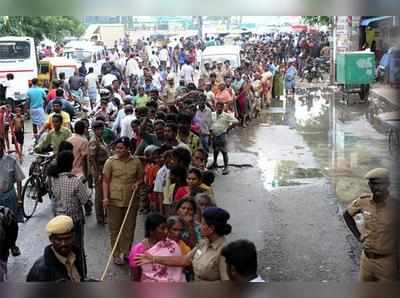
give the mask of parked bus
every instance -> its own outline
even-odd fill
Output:
[[[15,85],[15,91],[21,94],[25,94],[29,88],[32,79],[38,76],[38,63],[35,46],[33,38],[27,37],[17,37],[9,36],[7,37],[0,37],[0,82],[5,82],[7,73],[11,73],[14,75]]]

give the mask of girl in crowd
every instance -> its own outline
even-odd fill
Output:
[[[196,168],[193,168],[188,171],[187,182],[187,186],[178,190],[175,197],[177,202],[178,201],[189,195],[194,196],[199,193],[206,193],[210,195],[212,197],[214,197],[214,193],[211,187],[208,186],[203,183],[202,178],[202,174],[200,170]]]
[[[181,235],[182,239],[189,247],[194,248],[201,238],[200,227],[195,220],[195,215],[197,211],[197,206],[195,202],[192,197],[188,197],[180,201],[179,201],[176,207],[176,215],[181,219],[184,224],[183,230]]]

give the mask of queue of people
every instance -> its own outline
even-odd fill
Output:
[[[285,93],[293,96],[296,90],[296,79],[300,56],[291,35],[267,39],[262,36],[257,42],[244,44],[241,52],[243,64],[234,70],[229,61],[206,63],[204,72],[197,71],[196,50],[201,50],[202,42],[198,39],[182,39],[175,49],[155,49],[139,40],[134,47],[127,47],[120,55],[114,48],[102,68],[102,77],[96,79],[92,69],[77,72],[67,84],[60,77],[55,94],[60,98],[72,90],[89,95],[93,108],[88,118],[83,118],[73,124],[68,116],[67,105],[59,98],[49,101],[43,89],[33,80],[33,86],[28,93],[33,127],[35,136],[47,130],[47,135],[35,145],[34,152],[45,152],[50,145],[55,154],[55,161],[50,171],[54,217],[47,226],[51,244],[45,248],[44,255],[35,262],[28,276],[27,281],[53,281],[66,280],[78,282],[87,280],[87,264],[84,240],[85,214],[90,213],[92,199],[88,194],[89,180],[94,181],[96,223],[108,226],[113,264],[117,266],[129,266],[132,281],[157,282],[221,281],[228,280],[252,282],[263,281],[257,272],[257,254],[254,244],[244,239],[228,243],[226,237],[234,228],[229,223],[230,215],[213,189],[214,180],[219,173],[218,156],[221,151],[223,159],[222,176],[230,173],[227,141],[231,130],[238,126],[245,127],[265,108],[269,108],[274,98],[278,100]],[[145,238],[134,245],[138,213],[146,216],[144,224]],[[14,162],[14,180],[2,184],[9,186],[24,179]],[[52,106],[46,122],[45,107],[50,101]],[[211,164],[207,159],[212,153]],[[360,211],[353,209],[351,215]],[[126,63],[117,63],[119,58]]]

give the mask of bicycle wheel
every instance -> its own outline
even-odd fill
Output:
[[[36,210],[38,204],[41,198],[40,193],[40,182],[37,176],[30,176],[26,182],[25,182],[22,193],[23,203],[23,209],[24,217],[27,219],[31,218]]]

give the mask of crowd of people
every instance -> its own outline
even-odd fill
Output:
[[[34,78],[27,94],[35,141],[34,152],[41,153],[52,150],[56,156],[46,171],[50,178],[52,209],[55,217],[50,221],[47,227],[51,243],[30,270],[27,281],[86,280],[88,272],[85,249],[85,216],[90,214],[93,205],[98,225],[108,225],[114,264],[120,266],[128,265],[131,270],[131,281],[170,281],[168,282],[233,280],[240,281],[262,281],[257,272],[257,253],[254,244],[244,239],[227,244],[225,236],[231,233],[230,215],[214,192],[213,185],[218,169],[218,154],[223,153],[223,175],[230,174],[227,141],[230,130],[238,126],[245,127],[276,99],[294,94],[296,89],[296,77],[305,57],[314,55],[315,48],[322,47],[309,36],[281,35],[260,35],[255,40],[243,42],[241,53],[242,65],[233,70],[229,60],[206,63],[203,70],[199,68],[199,54],[206,47],[216,43],[213,39],[181,38],[174,49],[163,45],[157,48],[149,42],[140,39],[133,45],[124,41],[122,51],[117,47],[110,50],[99,76],[84,64],[66,81],[64,73],[52,83],[53,89],[45,91]],[[13,115],[11,106],[3,106],[0,115],[6,121],[0,124],[1,134],[0,147],[5,156],[10,148],[9,135],[5,128],[11,128],[14,142],[23,145],[23,109],[19,106]],[[23,174],[17,162],[11,164],[13,176],[6,181],[0,177],[0,203],[17,214],[16,202],[20,202],[20,186],[10,194],[4,195],[10,185],[23,180]],[[133,245],[138,212],[145,215],[145,239]],[[79,100],[85,96],[90,99],[89,113],[75,111],[70,99]],[[1,259],[4,274],[8,254]],[[93,203],[88,188],[94,188],[95,197]],[[8,247],[16,250],[15,238]]]

